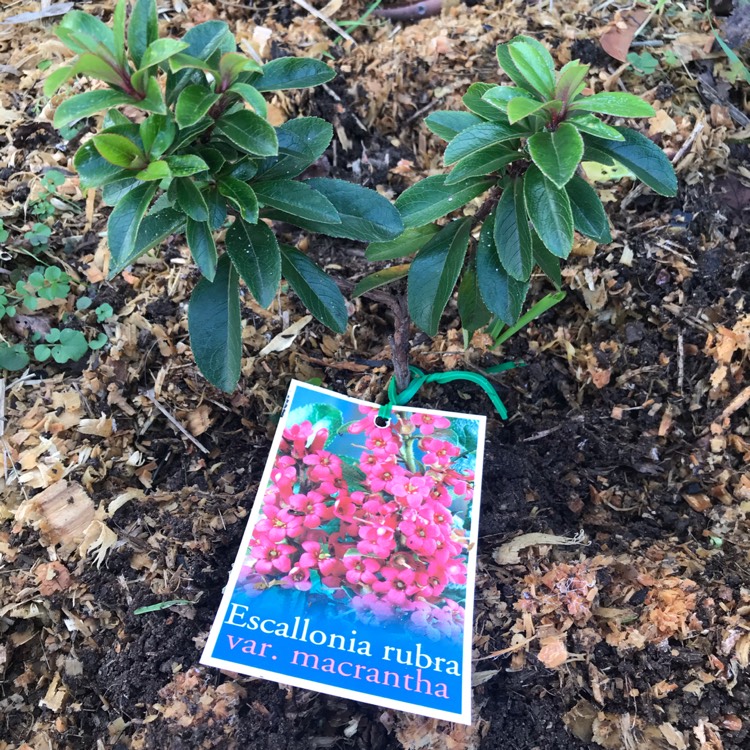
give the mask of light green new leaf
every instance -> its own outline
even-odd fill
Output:
[[[172,176],[168,163],[164,160],[157,160],[150,163],[143,169],[135,174],[136,179],[146,182],[151,181],[160,181]]]
[[[519,281],[528,281],[533,269],[533,257],[530,232],[523,194],[523,181],[518,179],[505,189],[495,211],[494,230],[493,238],[498,256],[502,266],[509,275]]]
[[[242,353],[240,306],[238,276],[229,258],[226,254],[219,260],[213,281],[204,278],[199,281],[192,294],[188,309],[188,324],[192,351],[199,369],[212,384],[228,393],[235,389],[239,379]]]
[[[545,49],[543,54],[538,45],[532,45],[525,41],[510,42],[509,49],[510,56],[516,67],[533,88],[540,94],[548,99],[552,98],[555,86],[554,64],[550,55]]]
[[[512,99],[508,102],[507,109],[508,120],[511,125],[514,124],[528,116],[539,112],[544,109],[548,108],[550,104],[556,104],[561,105],[561,102],[557,101],[552,103],[546,102],[541,102],[528,98],[519,96]]]
[[[511,86],[491,86],[483,95],[483,100],[487,102],[497,109],[506,114],[511,101],[517,98],[522,98],[538,104],[540,103],[538,99],[533,97],[529,92],[524,89]]]
[[[485,99],[490,92],[499,90],[504,88],[496,84],[490,84],[479,82],[472,84],[462,98],[463,103],[470,112],[480,117],[484,120],[506,122],[507,120],[505,113]]]
[[[524,175],[524,195],[528,215],[536,231],[550,252],[557,257],[567,258],[572,250],[574,231],[573,218],[569,198],[564,189],[559,189],[549,180],[542,173],[536,166],[531,166]]]
[[[576,127],[581,133],[585,133],[609,140],[624,140],[623,136],[614,128],[604,123],[595,116],[587,113],[575,113],[566,118],[566,122]]]
[[[215,276],[218,258],[214,238],[208,223],[195,221],[189,217],[186,228],[186,239],[193,259],[204,277],[212,282]]]
[[[365,277],[356,284],[352,292],[352,299],[361,296],[372,290],[391,283],[405,277],[409,273],[410,263],[390,267],[376,272]]]
[[[223,136],[244,152],[258,156],[274,156],[278,154],[279,144],[275,129],[266,120],[248,109],[223,116],[216,123],[214,132]]]
[[[181,129],[195,124],[204,116],[219,99],[219,95],[214,93],[204,85],[193,84],[186,87],[179,95],[175,108],[175,119]]]
[[[70,79],[73,75],[74,65],[67,65],[59,67],[49,74],[45,80],[43,87],[43,94],[47,97],[52,97],[60,87]]]
[[[218,185],[220,193],[239,211],[242,218],[246,222],[253,224],[258,223],[259,211],[259,205],[254,191],[248,184],[237,179],[229,177],[220,178]]]
[[[250,105],[259,116],[267,118],[267,104],[261,93],[254,86],[244,83],[236,82],[228,89],[228,93],[234,93],[240,96],[246,103]]]
[[[226,249],[237,271],[261,307],[267,308],[274,299],[281,279],[281,257],[278,243],[272,230],[263,221],[256,224],[249,224],[238,218],[226,232]]]
[[[631,170],[637,177],[656,192],[665,196],[674,196],[677,192],[677,178],[671,163],[662,150],[646,137],[631,128],[615,128],[623,137],[623,141],[606,140],[588,135],[584,138],[587,150],[591,147],[596,152],[602,153]]]
[[[127,104],[132,104],[136,103],[130,96],[121,92],[110,90],[93,90],[76,95],[62,102],[55,112],[53,124],[58,130],[71,125],[84,118],[91,116],[111,107]]]
[[[586,85],[585,80],[590,67],[588,64],[583,64],[576,60],[572,60],[563,67],[558,74],[554,97],[567,103],[571,102],[582,92]]]
[[[609,228],[609,223],[603,206],[595,190],[582,178],[576,175],[566,184],[565,189],[570,200],[575,229],[584,235],[593,239],[602,244],[610,243],[612,239]]]
[[[460,208],[490,188],[497,180],[493,177],[474,177],[459,183],[446,185],[446,175],[434,175],[418,182],[401,194],[395,203],[406,227],[418,227],[429,223]]]
[[[348,322],[348,314],[346,302],[336,283],[305,254],[289,246],[282,245],[282,274],[310,312],[326,326],[339,333],[345,333]]]
[[[639,97],[625,92],[602,92],[574,101],[568,111],[583,111],[623,117],[651,117],[655,115],[655,111],[652,106]]]
[[[129,139],[122,135],[104,132],[97,135],[92,138],[95,147],[101,156],[111,164],[124,168],[141,168],[146,162],[145,155],[141,149]]]
[[[542,131],[535,134],[528,139],[528,145],[530,156],[536,165],[557,187],[562,188],[573,176],[583,156],[584,146],[582,137],[575,127],[567,123],[563,123],[554,131]]]
[[[471,219],[462,219],[451,222],[441,229],[417,254],[411,264],[407,296],[409,311],[416,325],[430,335],[436,335],[441,316],[452,294],[463,264],[471,233]]]
[[[479,290],[483,301],[490,312],[499,318],[507,325],[513,325],[519,318],[529,286],[529,282],[521,282],[508,275],[502,266],[494,240],[495,213],[493,212],[484,222],[477,245],[476,258],[476,271]]]

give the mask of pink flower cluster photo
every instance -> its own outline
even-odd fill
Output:
[[[239,584],[260,589],[276,586],[327,596],[332,602],[350,606],[362,622],[408,622],[413,629],[433,639],[462,637],[468,542],[465,524],[474,490],[474,475],[459,444],[451,439],[451,420],[438,414],[395,412],[386,427],[377,426],[377,408],[359,406],[360,417],[343,428],[348,435],[347,450],[341,456],[326,449],[330,432],[305,421],[285,427]]]

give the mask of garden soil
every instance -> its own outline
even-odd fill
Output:
[[[736,82],[698,5],[682,4],[653,17],[639,39],[659,43],[632,48],[658,53],[659,68],[644,76],[606,53],[601,45],[634,31],[625,9],[568,0],[543,5],[506,2],[444,3],[443,14],[399,26],[373,17],[352,31],[358,46],[342,45],[337,33],[295,2],[179,2],[162,3],[164,29],[174,34],[208,18],[227,19],[241,43],[267,59],[284,54],[327,54],[341,74],[328,87],[273,98],[272,114],[280,122],[299,113],[320,115],[334,123],[334,145],[316,167],[318,173],[358,181],[391,196],[440,167],[439,144],[420,123],[433,108],[457,108],[469,83],[498,77],[493,46],[522,31],[544,40],[561,63],[578,56],[589,62],[598,87],[629,89],[656,104],[658,116],[640,125],[674,160],[680,179],[679,197],[667,200],[623,182],[598,185],[612,221],[614,242],[600,249],[580,241],[564,271],[565,300],[498,349],[480,332],[465,349],[454,305],[444,315],[442,334],[432,339],[414,330],[412,362],[426,371],[484,368],[508,360],[525,365],[493,379],[512,416],[502,423],[483,394],[470,383],[425,387],[413,402],[416,406],[489,415],[481,510],[474,646],[474,723],[466,728],[203,667],[197,663],[247,520],[289,381],[318,379],[326,388],[370,400],[382,399],[390,374],[389,312],[367,299],[352,303],[350,330],[338,337],[313,321],[277,352],[260,355],[262,347],[306,313],[291,293],[265,311],[245,297],[243,376],[236,394],[226,395],[208,386],[191,361],[185,316],[186,301],[197,277],[181,237],[111,282],[106,282],[105,206],[80,191],[69,160],[76,144],[65,144],[49,124],[53,103],[42,99],[43,60],[63,60],[46,20],[0,26],[0,213],[10,233],[2,273],[33,264],[25,241],[42,174],[53,166],[66,170],[42,261],[60,263],[95,304],[110,303],[115,314],[103,327],[111,342],[78,364],[34,366],[28,377],[6,373],[0,431],[6,466],[0,513],[0,749],[115,748],[392,749],[636,750],[745,750],[750,747],[750,386],[750,264],[747,88]],[[356,281],[370,269],[361,245],[290,234],[289,238],[344,280]],[[0,323],[4,338],[16,340],[67,311],[49,305],[22,330]],[[365,2],[313,4],[335,22],[361,18]],[[38,10],[37,2],[16,2],[0,16]],[[84,7],[108,19],[112,2],[93,2]],[[137,615],[138,608],[176,600],[183,603]],[[541,278],[531,288],[536,299],[550,291]],[[663,47],[679,58],[669,66]]]

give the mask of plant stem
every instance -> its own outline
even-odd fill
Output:
[[[502,194],[502,188],[495,186],[491,189],[489,194],[472,219],[472,229],[484,221],[494,209],[499,201]]]

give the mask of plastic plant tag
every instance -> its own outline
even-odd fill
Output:
[[[471,652],[477,528],[485,423],[484,417],[395,406],[385,426],[379,426],[378,407],[293,380],[247,528],[201,660],[204,664],[386,707],[467,724],[471,723]]]

